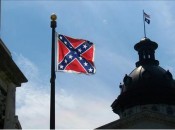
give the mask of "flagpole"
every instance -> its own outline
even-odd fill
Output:
[[[2,20],[1,15],[2,15],[1,10],[2,12],[1,5],[1,0],[0,1],[0,39],[1,37],[1,18]]]
[[[143,11],[143,17],[144,29],[144,36],[146,39],[146,32],[145,25],[145,21],[144,10]]]
[[[54,14],[52,14],[51,16],[51,20],[52,36],[52,42],[51,57],[51,77],[50,81],[51,85],[50,105],[50,129],[55,129],[55,81],[56,77],[55,70],[55,29],[57,25],[56,25],[57,23],[56,22],[57,16]]]

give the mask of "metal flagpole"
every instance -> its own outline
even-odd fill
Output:
[[[144,36],[146,39],[146,32],[145,25],[145,21],[144,10],[143,11],[143,17],[144,29]]]
[[[56,77],[55,70],[55,29],[57,25],[56,22],[57,16],[54,14],[52,14],[51,16],[51,20],[52,36],[52,42],[51,57],[51,77],[50,81],[51,85],[50,105],[50,129],[55,129],[55,81]]]
[[[0,39],[1,37],[1,10],[2,12],[1,5],[1,0],[0,1]]]

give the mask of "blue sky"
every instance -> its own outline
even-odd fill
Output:
[[[88,1],[72,0],[64,1],[18,0],[20,1],[10,0],[2,0],[2,13],[1,36],[2,39],[11,52],[14,60],[19,67],[29,80],[27,84],[22,84],[22,87],[17,88],[16,111],[23,128],[49,128],[49,119],[50,71],[51,39],[50,16],[53,12],[57,14],[57,32],[76,38],[86,39],[95,43],[95,56],[96,74],[89,76],[81,74],[73,74],[57,72],[56,87],[56,129],[71,128],[92,129],[118,119],[117,115],[113,113],[110,106],[120,93],[119,85],[123,80],[124,75],[130,73],[135,67],[135,62],[138,61],[138,56],[133,47],[143,36],[143,10],[152,17],[150,25],[146,25],[147,37],[157,42],[159,46],[156,52],[156,57],[160,62],[160,66],[171,71],[174,76],[175,72],[174,70],[175,60],[175,43],[175,18],[174,13],[175,1],[104,1],[106,0],[98,1],[92,0]]]

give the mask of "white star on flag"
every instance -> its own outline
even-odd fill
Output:
[[[82,57],[79,57],[79,60],[82,60]]]
[[[84,65],[87,66],[89,64],[85,62]]]
[[[81,48],[77,50],[80,52],[81,53],[82,52]]]
[[[63,69],[63,65],[60,65],[60,68]]]
[[[92,72],[93,69],[91,67],[89,70],[88,68],[89,72]]]
[[[83,48],[85,48],[86,49],[87,47],[86,43],[84,46],[83,44]]]
[[[69,58],[72,59],[74,57],[71,55],[69,55]]]

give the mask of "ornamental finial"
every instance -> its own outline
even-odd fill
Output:
[[[57,17],[55,13],[53,13],[50,18],[51,18],[52,21],[56,21]]]

